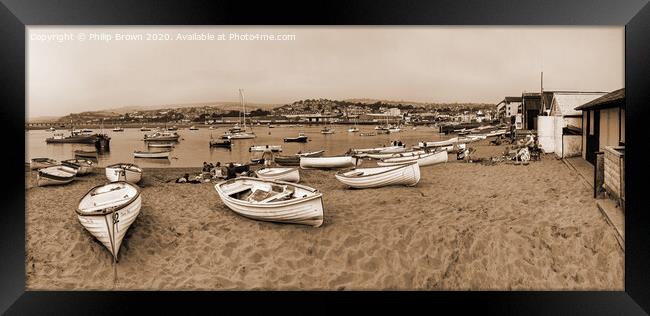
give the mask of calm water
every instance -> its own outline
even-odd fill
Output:
[[[334,125],[335,134],[320,134],[321,126],[306,126],[300,127],[283,127],[269,128],[265,126],[254,126],[253,131],[258,135],[255,139],[233,140],[232,150],[209,147],[210,135],[218,139],[229,127],[222,127],[211,130],[203,126],[197,131],[182,129],[177,132],[182,136],[173,149],[169,159],[133,158],[133,150],[149,150],[143,140],[143,134],[152,132],[142,132],[137,128],[126,129],[122,132],[106,131],[111,138],[110,151],[99,156],[99,167],[121,162],[128,162],[137,164],[142,167],[200,167],[204,161],[215,163],[218,161],[223,163],[232,162],[248,163],[252,157],[260,157],[262,153],[251,153],[247,150],[253,145],[281,145],[283,150],[282,155],[293,155],[299,151],[306,152],[324,149],[327,156],[344,154],[349,148],[365,148],[385,145],[394,140],[400,140],[410,146],[416,145],[420,141],[435,141],[452,137],[439,134],[437,127],[418,127],[414,131],[410,126],[398,133],[373,136],[359,136],[359,134],[376,132],[374,126],[358,126],[361,132],[349,134],[347,125]],[[94,150],[94,145],[78,144],[46,144],[44,140],[54,134],[47,130],[26,131],[26,161],[38,157],[47,157],[59,160],[74,158],[74,150]],[[283,143],[283,137],[296,137],[302,131],[309,137],[308,143]],[[69,131],[59,130],[65,134],[69,136]],[[153,152],[163,148],[151,148]]]

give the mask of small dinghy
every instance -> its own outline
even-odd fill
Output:
[[[54,166],[59,164],[60,163],[56,160],[49,158],[34,158],[30,160],[30,169],[33,170],[37,170],[43,168]]]
[[[276,156],[278,157],[274,157],[274,162],[282,166],[299,166],[300,164],[300,157],[296,156]]]
[[[85,159],[69,159],[62,161],[62,164],[66,166],[77,170],[76,174],[79,175],[85,175],[91,173],[93,168],[94,164],[92,161]]]
[[[302,169],[319,168],[325,169],[340,168],[345,168],[350,167],[357,166],[363,161],[357,157],[345,156],[332,156],[330,157],[300,157],[300,166]]]
[[[316,227],[322,226],[323,221],[323,210],[322,193],[315,189],[302,185],[281,181],[277,181],[246,177],[240,177],[216,184],[215,189],[225,205],[237,214],[254,219],[264,221],[310,225]]]
[[[76,212],[79,220],[86,230],[100,241],[111,253],[116,261],[121,244],[128,229],[140,213],[141,205],[141,200],[140,189],[136,186],[126,182],[121,181],[94,187],[81,198]]]
[[[388,166],[402,164],[406,163],[417,162],[420,167],[428,166],[449,161],[448,160],[448,154],[446,150],[442,150],[434,152],[421,154],[416,156],[387,158],[376,163],[380,166]]]
[[[93,150],[89,151],[79,150],[75,150],[74,153],[75,157],[88,158],[92,158],[96,160],[97,158],[97,151]]]
[[[352,149],[352,153],[355,154],[368,154],[389,153],[397,153],[406,151],[406,150],[405,146],[388,146],[384,147],[369,148],[359,149]]]
[[[38,170],[37,179],[37,186],[58,185],[65,184],[69,183],[73,181],[77,173],[76,169],[67,166],[61,165],[57,165],[44,168]]]
[[[171,151],[134,151],[133,154],[135,158],[151,158],[168,159]]]
[[[415,162],[393,166],[366,168],[356,168],[350,171],[343,171],[336,174],[335,176],[339,181],[348,186],[354,188],[375,188],[392,185],[397,185],[414,186],[420,181],[420,172],[419,165]]]
[[[105,174],[107,178],[110,182],[125,181],[131,183],[135,183],[139,182],[142,178],[142,174],[143,172],[141,168],[134,164],[126,163],[119,163],[110,165],[105,168]]]
[[[294,182],[296,183],[300,181],[300,177],[298,168],[264,168],[257,171],[256,172],[257,177],[261,179],[270,180],[274,180],[290,182]]]
[[[172,148],[174,147],[174,143],[164,143],[148,142],[147,145],[148,147],[157,148]]]
[[[270,150],[273,152],[280,152],[282,151],[282,147],[279,145],[263,145],[259,146],[253,146],[249,147],[249,152],[263,152],[269,150]]]
[[[209,146],[211,147],[230,148],[231,148],[232,144],[231,140],[229,139],[226,140],[221,142],[217,140],[212,139],[211,141],[210,139]]]

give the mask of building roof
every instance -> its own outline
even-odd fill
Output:
[[[605,92],[557,92],[553,94],[553,98],[550,105],[551,115],[559,115],[566,116],[577,115],[581,115],[581,112],[579,110],[575,110],[576,107],[596,99],[605,95]]]
[[[506,96],[508,97],[505,97],[504,101],[507,102],[520,102],[522,101],[522,97],[520,96],[515,97],[511,96]]]
[[[625,103],[625,88],[621,88],[623,89],[616,90],[610,93],[604,95],[587,103],[581,105],[575,108],[575,110],[585,110],[593,108],[604,108],[617,106],[621,104],[621,102],[624,107]]]

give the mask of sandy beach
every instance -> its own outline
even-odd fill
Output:
[[[383,290],[624,290],[624,253],[616,241],[614,228],[610,227],[597,208],[590,188],[560,160],[551,155],[527,165],[466,163],[455,160],[455,154],[450,154],[448,163],[421,168],[421,182],[415,187],[390,187],[362,190],[350,190],[334,178],[335,171],[301,170],[301,183],[324,192],[325,222],[320,228],[255,221],[239,216],[225,207],[214,190],[214,183],[180,184],[169,182],[185,173],[196,174],[201,169],[157,168],[144,170],[141,213],[129,230],[120,251],[115,281],[112,255],[81,226],[74,211],[80,198],[92,187],[106,182],[102,169],[64,186],[36,187],[36,171],[26,172],[26,286],[28,290],[112,290],[245,290],[254,289]],[[491,146],[484,141],[472,146],[478,149],[474,157],[489,157],[501,154],[506,146]],[[373,166],[374,162],[364,162],[364,166]]]

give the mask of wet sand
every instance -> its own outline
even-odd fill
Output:
[[[560,160],[550,155],[528,165],[463,163],[450,154],[448,163],[421,168],[421,181],[415,188],[399,187],[359,190],[348,189],[334,178],[335,171],[301,170],[301,183],[324,192],[325,222],[320,228],[255,221],[237,215],[225,207],[214,190],[214,183],[192,184],[166,183],[187,172],[196,174],[201,169],[146,169],[141,183],[143,204],[140,215],[128,231],[120,251],[115,282],[112,255],[79,224],[74,211],[80,198],[92,187],[105,182],[103,168],[64,186],[35,187],[36,172],[26,172],[27,237],[26,252],[26,287],[30,290],[118,289],[123,290],[303,289],[344,290],[414,289],[423,290],[624,290],[624,254],[616,241],[614,229],[609,226],[598,210],[590,188]],[[484,141],[476,146],[475,157],[489,157],[503,152],[504,146],[490,146]],[[375,163],[364,162],[365,167]]]

